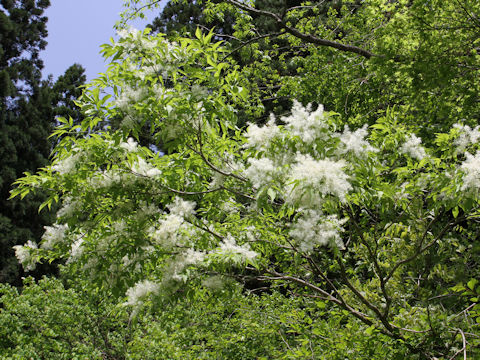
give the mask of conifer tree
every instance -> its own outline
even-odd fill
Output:
[[[74,109],[73,99],[79,95],[77,87],[86,80],[80,65],[74,65],[54,83],[52,78],[42,82],[41,75],[43,64],[38,54],[46,47],[47,19],[44,15],[44,11],[51,3],[47,0],[2,0],[0,14],[0,156],[2,160],[0,164],[0,282],[9,282],[19,284],[20,269],[14,256],[12,246],[25,243],[29,240],[38,240],[43,232],[43,226],[51,222],[52,215],[45,213],[39,214],[37,209],[43,199],[41,194],[31,197],[26,201],[8,200],[12,183],[26,171],[33,172],[46,164],[52,147],[48,137],[54,127],[56,115],[79,117],[79,112]]]

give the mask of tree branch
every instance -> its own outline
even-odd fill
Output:
[[[410,262],[416,259],[420,255],[426,251],[434,245],[439,240],[444,236],[447,231],[466,219],[466,217],[461,217],[452,223],[447,224],[440,232],[436,237],[426,245],[422,247],[423,242],[427,235],[429,230],[433,224],[433,223],[437,221],[440,215],[443,215],[443,213],[440,214],[432,220],[425,230],[424,234],[421,241],[419,245],[419,250],[409,257],[406,258],[397,262],[393,267],[386,277],[384,281],[386,283],[388,282],[395,272],[400,266]]]
[[[367,315],[361,312],[356,310],[344,302],[341,301],[337,298],[320,288],[309,282],[304,280],[297,277],[281,274],[273,270],[268,269],[265,271],[273,276],[271,277],[266,277],[266,279],[271,280],[285,280],[293,282],[311,289],[318,293],[322,294],[325,299],[334,303],[340,306],[349,312],[364,323],[370,326],[373,325],[373,321],[369,319]]]
[[[224,56],[221,61],[222,62],[227,58],[242,48],[258,40],[265,38],[270,37],[274,38],[282,35],[286,33],[286,31],[283,31],[279,32],[270,34],[260,35],[250,39],[247,41],[242,42],[242,44],[237,47]]]
[[[368,59],[372,57],[378,57],[380,56],[369,51],[353,45],[347,45],[333,41],[321,38],[308,34],[303,33],[297,29],[288,25],[284,22],[283,17],[281,17],[277,14],[267,11],[253,8],[235,0],[226,0],[226,2],[238,8],[253,14],[266,16],[276,21],[277,25],[286,32],[309,43],[320,46],[331,47],[339,50],[358,54]]]

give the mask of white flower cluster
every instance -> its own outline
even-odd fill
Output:
[[[311,143],[317,139],[323,137],[321,133],[328,129],[328,124],[325,122],[323,105],[319,105],[315,111],[311,112],[311,106],[303,107],[298,101],[294,101],[291,115],[287,117],[283,117],[282,120],[286,123],[285,127],[292,135],[297,136],[305,143]]]
[[[65,175],[71,173],[76,167],[79,161],[81,160],[82,156],[82,152],[78,149],[73,148],[71,151],[73,154],[63,159],[59,160],[52,166],[52,170],[57,172],[61,175]]]
[[[73,263],[73,262],[77,261],[79,257],[83,254],[84,250],[83,244],[85,240],[81,237],[72,243],[70,250],[70,255],[68,259],[67,260],[67,264]]]
[[[240,256],[241,260],[245,261],[246,260],[252,260],[258,256],[258,253],[252,250],[248,244],[237,245],[236,240],[230,235],[226,236],[221,243],[219,248],[213,251],[213,254],[217,254],[225,257],[229,257],[233,255]]]
[[[130,36],[137,37],[140,31],[132,27],[127,27],[129,28],[124,28],[117,31],[117,35],[122,39],[128,38]]]
[[[145,280],[141,282],[138,282],[132,287],[127,290],[126,295],[128,300],[123,304],[127,306],[129,305],[134,306],[140,306],[143,302],[149,295],[157,293],[159,289],[159,285],[149,280]]]
[[[323,216],[320,211],[312,210],[305,210],[293,226],[289,233],[298,243],[301,251],[307,252],[311,252],[315,246],[324,246],[326,245],[335,246],[341,249],[344,247],[340,234],[343,230],[342,226],[346,221],[346,219],[338,219],[336,215]]]
[[[114,185],[120,183],[124,185],[130,183],[134,179],[133,175],[128,173],[117,170],[111,169],[109,170],[104,170],[95,174],[96,175],[89,178],[88,182],[91,187],[95,189],[104,188],[108,188]],[[146,174],[141,175],[147,176]]]
[[[53,249],[54,245],[58,243],[62,242],[65,236],[65,233],[68,229],[68,224],[53,224],[53,226],[44,226],[45,232],[42,237],[43,243],[42,241],[41,247],[44,249],[49,250]]]
[[[345,125],[344,131],[339,137],[341,146],[338,150],[339,154],[343,154],[349,152],[353,152],[355,155],[360,156],[366,152],[374,152],[379,151],[371,146],[365,138],[367,137],[368,133],[367,128],[367,124],[353,132],[351,132],[349,126]]]
[[[79,202],[75,200],[74,201],[71,197],[67,196],[62,201],[62,206],[57,212],[57,218],[62,218],[66,217],[67,218],[72,216],[75,212],[79,206]]]
[[[150,178],[159,176],[163,173],[159,169],[146,162],[144,159],[139,157],[132,165],[131,170],[135,173]]]
[[[170,211],[171,214],[177,215],[183,218],[187,218],[195,214],[194,208],[195,210],[196,203],[191,201],[186,201],[182,199],[183,198],[177,196],[174,201],[174,202],[168,205],[167,206]]]
[[[230,153],[225,152],[218,156],[218,160],[219,164],[215,165],[225,173],[241,173],[245,171],[245,166],[242,162],[237,160],[234,155]],[[211,181],[209,185],[209,189],[213,189],[222,186],[227,178],[226,176],[216,171],[212,171],[211,176]]]
[[[120,146],[120,148],[124,149],[128,152],[136,152],[138,148],[138,144],[133,138],[129,137],[127,140],[127,142],[121,142],[119,146]]]
[[[159,245],[166,248],[170,248],[176,245],[183,245],[186,236],[191,230],[190,224],[186,223],[184,219],[194,216],[196,203],[190,201],[186,201],[179,197],[176,197],[173,203],[166,205],[171,212],[159,219],[159,225],[150,229],[150,235],[155,242]]]
[[[422,141],[422,140],[415,135],[411,134],[402,145],[400,148],[400,152],[420,161],[421,160],[427,156],[427,155],[424,148],[420,145]]]
[[[154,49],[157,45],[157,41],[154,40],[150,37],[144,36],[143,32],[132,27],[128,27],[130,28],[126,28],[118,30],[117,33],[120,39],[127,40],[125,39],[131,40],[122,43],[123,46],[128,52],[137,48],[145,50],[150,50]]]
[[[170,276],[173,280],[177,281],[181,281],[185,280],[186,276],[182,275],[182,271],[188,266],[200,263],[204,261],[206,254],[203,252],[199,251],[189,248],[186,252],[176,258],[172,264],[169,272],[171,272]]]
[[[262,149],[266,148],[275,137],[279,136],[280,132],[279,128],[275,124],[275,119],[273,113],[265,126],[259,127],[255,124],[250,124],[245,135],[247,139],[247,143],[245,145],[246,148],[254,147],[258,149]]]
[[[184,224],[184,218],[176,214],[168,214],[167,216],[159,220],[159,224],[158,228],[152,228],[150,232],[153,240],[158,244],[166,248],[170,248],[178,244],[181,231],[180,231]]]
[[[251,181],[254,187],[259,188],[270,183],[273,179],[286,182],[286,201],[305,207],[319,207],[327,195],[332,195],[344,202],[346,194],[353,188],[349,182],[349,176],[343,171],[347,166],[346,161],[329,158],[316,158],[297,147],[297,153],[288,150],[290,146],[286,146],[284,151],[277,151],[273,156],[265,156],[259,159],[255,158],[248,159],[248,166],[244,172],[245,177]],[[323,150],[336,143],[332,139],[339,138],[336,156],[351,152],[358,156],[368,151],[378,151],[370,145],[366,139],[368,132],[366,126],[352,132],[347,125],[341,135],[333,133],[325,117],[322,105],[312,112],[310,105],[304,108],[299,102],[295,101],[290,116],[281,118],[285,124],[283,128],[276,126],[273,116],[263,128],[253,125],[248,128],[246,148],[254,148],[261,151],[268,147],[273,138],[283,141],[288,139],[292,136],[297,137],[307,145],[313,143],[314,156],[321,157],[315,149],[319,145],[315,142],[320,139],[326,143],[320,146]]]
[[[15,251],[15,255],[18,260],[22,265],[25,271],[30,271],[34,270],[36,266],[36,262],[33,256],[32,250],[33,251],[38,248],[36,243],[29,240],[24,246],[18,245],[12,247]]]
[[[207,278],[202,281],[202,286],[209,288],[213,290],[219,289],[223,288],[223,287],[225,283],[224,279],[220,276],[218,275],[214,275],[216,276],[211,276]]]
[[[473,190],[475,191],[480,189],[480,151],[476,151],[478,152],[474,156],[467,152],[466,154],[466,160],[461,164],[461,169],[464,173],[462,190]]]
[[[132,88],[126,85],[122,89],[122,93],[117,97],[114,103],[115,107],[120,109],[124,111],[128,111],[131,105],[139,102],[145,98],[148,95],[144,88],[136,89]]]
[[[453,127],[459,130],[459,135],[455,142],[458,152],[462,152],[466,149],[468,145],[478,142],[480,138],[480,126],[477,126],[473,129],[467,125],[455,124]]]
[[[222,174],[218,172],[213,172],[211,180],[209,184],[209,189],[215,189],[222,186],[224,183],[226,178],[225,175]]]
[[[251,181],[254,187],[258,188],[272,181],[276,168],[272,160],[268,158],[261,158],[259,159],[251,158],[247,160],[250,165],[244,172],[245,176]]]
[[[302,203],[309,206],[321,205],[314,202],[321,202],[321,197],[315,195],[317,194],[335,196],[344,202],[346,194],[353,188],[348,181],[349,176],[342,170],[347,164],[343,161],[335,161],[327,159],[319,160],[315,160],[309,155],[298,154],[296,158],[297,162],[291,167],[289,177],[291,183],[290,188],[290,196],[289,201],[295,203]],[[307,195],[307,191],[314,194]]]

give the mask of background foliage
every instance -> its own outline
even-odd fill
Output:
[[[79,86],[85,82],[84,69],[79,65],[73,65],[54,82],[52,78],[42,81],[41,74],[43,65],[38,53],[45,48],[47,32],[46,27],[47,19],[42,12],[51,4],[46,0],[34,1],[21,1],[1,1],[0,17],[0,155],[2,159],[0,167],[0,282],[7,282],[20,286],[23,273],[14,256],[12,246],[26,243],[29,240],[39,241],[44,231],[43,226],[53,222],[54,214],[38,213],[38,207],[45,199],[44,194],[39,193],[22,201],[15,200],[7,201],[13,182],[26,171],[33,172],[47,164],[53,144],[48,138],[56,124],[55,117],[59,115],[72,117],[79,121],[81,117],[73,102],[81,93]],[[53,268],[43,267],[36,274],[52,272]]]
[[[19,179],[11,197],[22,197],[42,189],[47,197],[41,208],[51,208],[62,202],[54,225],[47,227],[41,242],[16,247],[16,255],[26,270],[33,270],[38,262],[63,261],[61,279],[28,280],[20,296],[12,287],[4,286],[0,322],[5,325],[4,356],[54,357],[133,358],[437,359],[474,358],[479,356],[478,308],[478,236],[480,161],[478,114],[478,3],[474,1],[396,1],[248,2],[229,0],[206,2],[172,2],[152,25],[154,33],[119,27],[120,40],[103,46],[102,54],[111,60],[109,70],[91,83],[78,100],[82,115],[59,118],[52,162],[38,172]],[[144,2],[129,0],[124,20],[137,15]],[[61,305],[68,316],[54,318],[53,311]],[[165,23],[172,8],[179,16]],[[209,24],[220,24],[225,24],[202,33]],[[185,15],[191,22],[178,24]],[[169,34],[154,34],[164,28]]]

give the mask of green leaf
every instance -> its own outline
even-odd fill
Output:
[[[458,217],[459,212],[459,208],[458,206],[454,206],[456,207],[452,209],[452,214],[455,219]]]
[[[373,325],[369,327],[364,331],[367,336],[371,336],[375,330],[376,329],[374,325]]]
[[[272,202],[275,200],[276,196],[276,192],[273,188],[269,188],[267,191],[267,193],[269,197]]]
[[[200,40],[202,39],[202,33],[199,27],[197,27],[195,33],[196,38]]]
[[[471,279],[469,282],[468,280],[467,287],[473,291],[475,287],[478,282],[479,281],[475,279]]]

